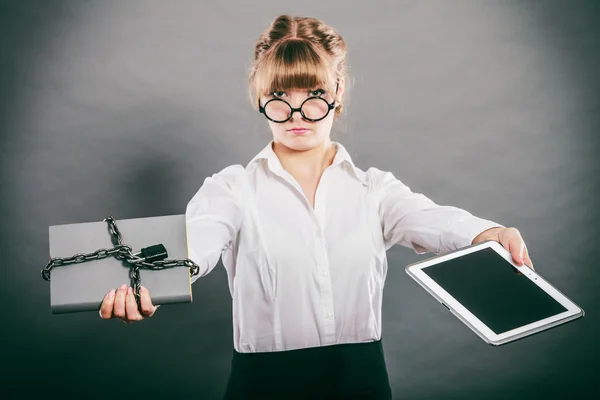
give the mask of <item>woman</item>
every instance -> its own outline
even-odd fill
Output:
[[[381,315],[382,293],[387,271],[386,250],[396,243],[408,247],[420,254],[428,252],[441,253],[486,240],[496,240],[512,253],[515,262],[533,267],[519,230],[476,217],[459,208],[438,205],[423,195],[414,193],[390,173],[371,167],[366,172],[356,167],[344,146],[329,139],[333,121],[342,114],[347,80],[346,45],[340,34],[319,20],[282,15],[257,40],[250,76],[251,101],[255,108],[267,118],[274,139],[247,166],[233,165],[208,178],[187,206],[186,217],[189,257],[201,266],[200,274],[194,280],[209,273],[221,257],[227,271],[233,302],[234,348],[226,398],[357,398],[390,399],[391,393],[381,342]],[[117,318],[127,322],[138,321],[155,313],[148,290],[142,289],[142,314],[138,312],[131,289],[124,285],[106,295],[101,310],[102,318]]]

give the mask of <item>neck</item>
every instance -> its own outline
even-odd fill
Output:
[[[305,178],[309,178],[320,177],[324,170],[331,165],[336,153],[336,148],[328,138],[321,144],[311,149],[303,151],[297,151],[289,148],[282,144],[277,142],[273,142],[273,150],[280,160],[282,167],[296,177]]]

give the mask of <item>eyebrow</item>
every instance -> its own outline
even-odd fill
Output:
[[[281,91],[287,93],[288,93],[289,89],[283,90],[285,89],[273,89],[275,90],[268,91],[266,95],[268,96],[273,94],[275,92]],[[306,89],[305,93],[309,93],[313,91],[320,90],[327,92],[323,87],[319,86],[320,87],[316,87],[313,89]],[[298,90],[303,90],[301,89],[295,89]]]

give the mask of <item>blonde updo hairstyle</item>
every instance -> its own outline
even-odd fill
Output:
[[[258,102],[261,95],[266,96],[276,90],[299,89],[313,89],[320,87],[330,93],[336,101],[335,117],[339,117],[343,110],[343,98],[346,93],[336,95],[336,85],[341,79],[345,80],[345,93],[349,85],[347,67],[345,62],[347,50],[345,41],[335,30],[317,19],[308,17],[294,17],[287,15],[281,15],[273,20],[270,26],[260,36],[255,45],[254,60],[251,66],[249,76],[249,85],[250,97],[254,109],[258,111]]]

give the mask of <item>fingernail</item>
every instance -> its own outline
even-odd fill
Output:
[[[109,296],[107,297],[111,298],[114,297],[115,293],[115,289],[113,289],[109,292]]]
[[[132,293],[132,289],[133,288],[129,287],[127,289],[127,294],[131,294]]]
[[[119,289],[124,290],[128,287],[127,286],[126,284],[122,284]]]

